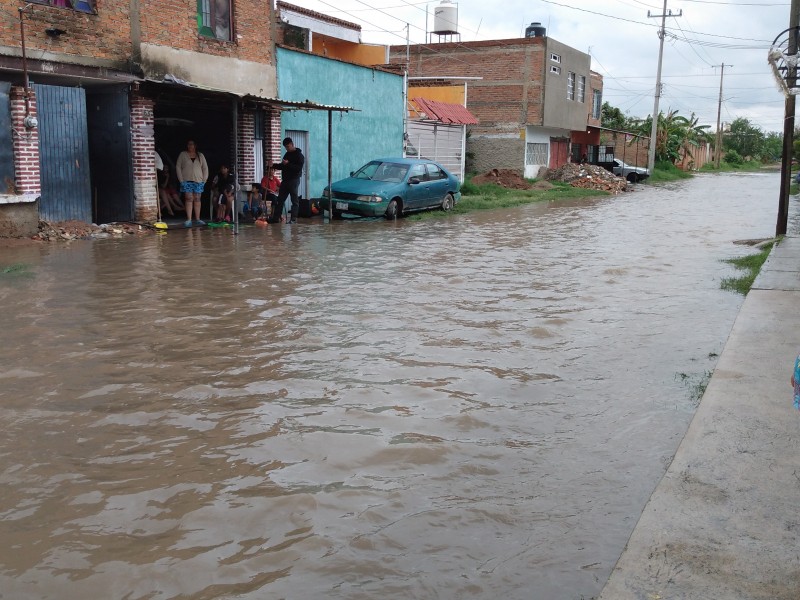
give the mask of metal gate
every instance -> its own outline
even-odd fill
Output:
[[[85,93],[84,89],[37,84],[33,86],[36,93],[39,123],[39,142],[41,183],[40,218],[49,221],[75,220],[90,222],[92,218],[92,211]]]
[[[308,183],[309,153],[309,135],[308,131],[292,130],[286,130],[286,137],[290,137],[293,140],[295,147],[299,148],[303,153],[305,157],[305,162],[300,182],[298,193],[300,198],[309,198],[307,193]]]
[[[132,220],[134,216],[133,173],[131,139],[130,112],[127,87],[117,86],[87,91],[89,156],[91,161],[91,185],[94,221],[100,223]]]

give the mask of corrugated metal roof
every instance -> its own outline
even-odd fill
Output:
[[[420,109],[425,114],[428,119],[440,121],[447,124],[468,125],[478,124],[479,122],[475,116],[465,107],[458,104],[453,104],[416,97],[411,99]]]
[[[321,104],[308,99],[299,101],[267,97],[251,94],[243,94],[199,84],[194,84],[168,74],[161,79],[147,78],[147,82],[165,85],[169,87],[194,90],[222,94],[271,105],[279,109],[292,110],[328,110],[336,112],[342,112],[359,111],[352,107]]]

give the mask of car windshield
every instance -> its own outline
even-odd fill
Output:
[[[376,161],[372,161],[361,168],[352,175],[353,178],[389,182],[398,182],[403,181],[408,171],[408,165],[397,163]]]

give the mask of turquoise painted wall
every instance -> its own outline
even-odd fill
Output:
[[[333,181],[343,178],[373,158],[403,156],[403,76],[277,47],[278,94],[281,99],[299,101],[310,100],[321,104],[352,107],[360,112],[332,113],[332,135],[333,143],[332,176]],[[282,135],[287,130],[309,131],[309,148],[302,148],[307,160],[309,180],[309,195],[315,198],[320,197],[328,179],[328,111],[285,111],[281,117]]]

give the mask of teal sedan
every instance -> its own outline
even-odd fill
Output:
[[[459,180],[438,163],[420,159],[387,158],[373,160],[354,172],[347,178],[335,182],[323,191],[322,209],[328,209],[331,205],[333,218],[340,218],[343,213],[374,217],[383,216],[388,219],[394,219],[406,213],[433,208],[449,211],[461,198]]]

